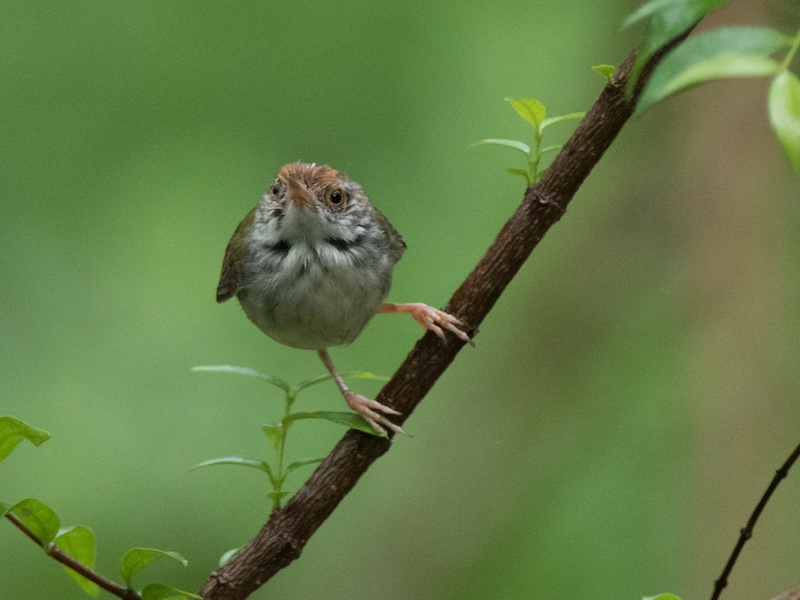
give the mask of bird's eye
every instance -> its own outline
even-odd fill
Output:
[[[329,196],[329,199],[331,206],[337,207],[342,205],[346,199],[346,194],[341,190],[337,188],[332,191]]]
[[[270,188],[270,192],[272,196],[276,198],[281,196],[282,192],[282,187],[280,183],[277,182],[273,184],[274,185]]]

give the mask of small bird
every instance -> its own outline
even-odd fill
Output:
[[[396,433],[405,433],[401,427],[388,419],[386,415],[400,415],[398,411],[350,390],[337,371],[328,353],[328,348],[351,343],[376,313],[410,313],[426,330],[431,330],[446,343],[445,329],[471,345],[472,339],[458,326],[462,323],[450,314],[421,303],[385,303],[391,285],[393,268],[407,248],[404,240],[382,213],[373,207],[360,185],[330,166],[294,162],[283,166],[258,204],[241,221],[227,245],[216,295],[219,304],[235,295],[249,319],[268,336],[287,346],[316,351],[351,409],[360,415],[381,435],[386,435],[385,427]]]

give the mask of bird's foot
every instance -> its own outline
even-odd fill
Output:
[[[403,434],[408,435],[400,426],[390,421],[384,414],[393,415],[400,415],[401,413],[376,401],[351,391],[346,391],[344,395],[347,405],[353,410],[364,418],[367,423],[375,429],[375,431],[382,435],[386,435],[386,431],[385,427],[397,434]]]
[[[444,330],[450,331],[460,339],[474,347],[475,344],[468,334],[458,327],[462,322],[451,314],[437,309],[423,303],[384,303],[381,307],[380,312],[403,312],[408,313],[426,329],[432,331],[446,343],[446,338]]]

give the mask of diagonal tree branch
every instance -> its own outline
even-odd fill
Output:
[[[661,57],[689,35],[687,30],[650,59],[641,73],[632,97],[626,97],[625,88],[636,54],[636,50],[627,58],[536,186],[527,189],[522,203],[502,229],[492,245],[449,302],[446,310],[459,318],[474,332],[549,228],[560,219],[574,195],[632,114],[644,83]],[[286,506],[272,514],[257,536],[226,564],[210,576],[200,593],[207,600],[242,600],[299,556],[307,541],[355,485],[371,464],[390,448],[390,440],[350,430]],[[376,399],[400,410],[405,418],[409,415],[455,358],[464,344],[453,336],[445,346],[433,333],[429,332],[420,340]]]

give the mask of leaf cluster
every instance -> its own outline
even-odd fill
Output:
[[[773,29],[762,27],[728,27],[705,32],[689,39],[669,53],[654,71],[637,105],[637,113],[641,113],[654,104],[682,90],[715,79],[759,76],[772,78],[769,89],[767,107],[770,122],[794,170],[800,173],[800,79],[790,71],[790,65],[800,45],[800,30],[791,38]],[[692,25],[710,11],[724,4],[728,0],[652,0],[639,8],[626,22],[626,26],[649,18],[636,66],[642,64],[665,43]],[[789,49],[781,60],[774,59],[774,54]]]
[[[156,560],[164,557],[173,559],[185,567],[189,563],[176,552],[147,548],[132,548],[125,553],[119,563],[120,574],[127,588],[114,583],[94,571],[96,560],[96,540],[92,530],[82,525],[62,527],[59,517],[51,507],[34,498],[26,498],[11,505],[0,501],[0,517],[7,517],[44,549],[47,554],[61,560],[64,569],[83,591],[92,596],[97,596],[100,590],[100,583],[122,594],[144,600],[175,600],[196,599],[200,597],[190,592],[183,591],[162,583],[150,583],[139,592],[134,591],[133,576]],[[1,416],[0,421],[0,461],[5,460],[22,441],[27,440],[37,446],[51,438],[49,433],[9,416]],[[63,555],[73,560],[63,559]]]

